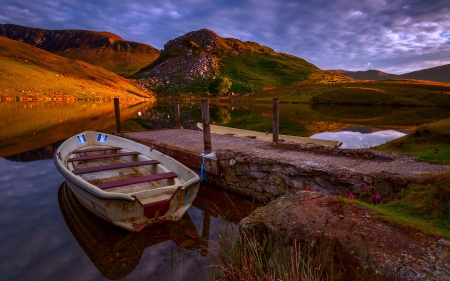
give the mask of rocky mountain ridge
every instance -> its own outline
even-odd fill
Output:
[[[159,56],[159,51],[151,46],[146,44],[124,40],[117,35],[107,32],[100,32],[81,30],[49,30],[22,26],[11,24],[0,24],[0,35],[14,40],[29,44],[52,53],[71,59],[78,59],[94,65],[99,66],[122,75],[130,75],[152,62]]]
[[[164,89],[170,90],[174,88],[182,88],[191,86],[199,81],[207,81],[213,79],[218,71],[218,58],[210,53],[211,51],[219,46],[219,38],[214,32],[203,28],[202,30],[190,32],[184,35],[171,40],[165,44],[160,56],[157,60],[141,71],[138,76],[142,85],[149,88]]]

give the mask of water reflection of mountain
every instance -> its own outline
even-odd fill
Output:
[[[64,140],[61,140],[56,142],[52,144],[46,145],[40,148],[27,151],[17,154],[4,157],[6,159],[10,161],[19,162],[27,162],[53,158],[53,156],[55,151]]]
[[[115,123],[113,102],[103,101],[96,102],[77,102],[73,103],[53,102],[4,102],[0,103],[0,142],[0,156],[4,156],[15,155],[27,151],[37,149],[56,142],[88,129],[99,130],[114,126]],[[122,120],[135,116],[137,111],[145,104],[152,107],[152,103],[148,103],[126,104],[121,104],[121,116]]]
[[[144,108],[140,113],[139,118],[133,119],[138,123],[144,127],[150,129],[159,129],[176,128],[176,110],[174,105],[159,105],[152,108]],[[186,104],[180,106],[180,125],[185,129],[196,129],[196,123],[201,121],[201,112],[199,104]]]

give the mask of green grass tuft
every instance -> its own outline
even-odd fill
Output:
[[[407,187],[399,199],[379,205],[373,205],[357,200],[343,199],[341,200],[349,204],[356,203],[362,205],[369,209],[376,211],[378,218],[397,226],[412,229],[420,230],[430,234],[450,239],[450,173],[436,176],[430,180],[432,182],[428,185],[414,185]]]
[[[450,119],[440,121],[422,125],[411,133],[401,138],[392,141],[377,147],[375,149],[413,155],[424,161],[446,164],[450,164]]]

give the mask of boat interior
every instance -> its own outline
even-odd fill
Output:
[[[79,176],[88,182],[107,192],[115,192],[127,194],[136,198],[143,205],[164,200],[170,200],[183,185],[183,183],[176,173],[171,171],[160,162],[138,152],[129,150],[119,147],[100,146],[96,145],[91,145],[72,151],[67,160],[68,169],[74,174]]]

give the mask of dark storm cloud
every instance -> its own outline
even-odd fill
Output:
[[[142,42],[161,48],[169,40],[191,31],[206,28],[213,30],[220,36],[237,38],[246,41],[254,41],[280,52],[290,53],[308,60],[323,69],[341,68],[350,70],[377,69],[394,73],[401,73],[450,63],[450,5],[447,0],[420,1],[398,0],[349,0],[327,1],[322,0],[296,1],[281,0],[261,1],[208,1],[204,0],[170,1],[142,1],[94,0],[81,2],[68,0],[62,1],[45,1],[33,2],[26,0],[1,0],[0,22],[17,24],[48,29],[82,29],[113,32],[127,40]]]

